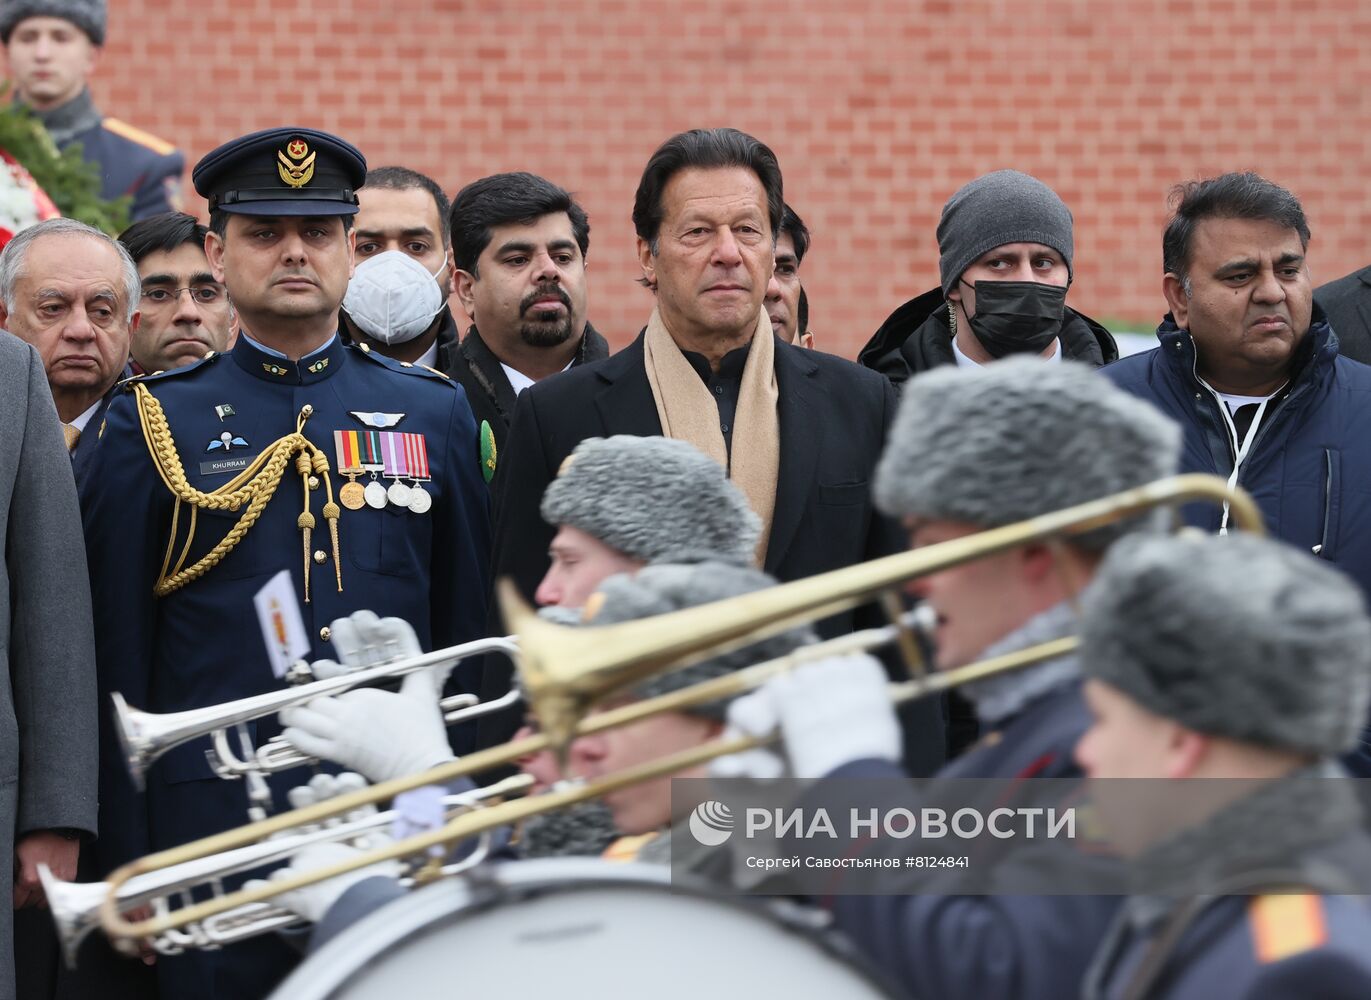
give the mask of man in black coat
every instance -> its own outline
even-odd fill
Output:
[[[490,483],[519,389],[545,374],[578,364],[609,357],[608,343],[585,321],[584,267],[589,228],[585,214],[566,191],[530,174],[502,174],[475,182],[459,193],[455,213],[441,187],[428,176],[404,167],[390,166],[370,170],[362,190],[356,224],[358,266],[344,303],[343,321],[350,338],[394,359],[437,369],[462,384],[480,430],[483,470]],[[538,257],[526,252],[516,284],[527,284],[523,295],[510,293],[511,254],[490,263],[483,283],[479,263],[483,253],[508,251],[508,244],[527,242],[520,235],[550,227],[568,245]],[[554,285],[575,306],[545,331],[531,314],[534,303],[529,297]],[[470,316],[479,308],[482,333],[473,325],[464,340],[446,299],[450,289],[458,292]],[[573,253],[578,261],[568,269],[550,267],[557,254]],[[493,287],[505,291],[504,297],[486,294]]]
[[[775,337],[762,305],[774,264],[774,242],[782,217],[782,177],[773,152],[757,140],[730,128],[684,132],[663,144],[649,161],[635,197],[634,218],[644,282],[656,295],[657,306],[639,339],[615,357],[536,385],[523,394],[514,413],[497,493],[496,576],[511,577],[529,599],[547,568],[552,529],[537,512],[545,489],[575,445],[585,438],[619,434],[660,435],[687,440],[725,466],[764,523],[759,565],[785,582],[899,551],[905,546],[898,526],[873,511],[869,483],[896,406],[890,383],[844,360],[785,344]],[[924,773],[944,755],[941,706],[929,703],[907,720],[912,764]],[[851,614],[821,622],[820,631],[830,636],[852,628]],[[487,677],[487,695],[503,690],[504,676]],[[481,741],[505,736],[488,728]]]
[[[1322,307],[1337,338],[1340,355],[1365,364],[1371,364],[1371,265],[1320,286],[1314,293],[1315,303]]]
[[[465,338],[454,348],[444,369],[465,387],[481,432],[483,470],[489,483],[499,469],[498,460],[519,394],[536,382],[568,369],[609,357],[609,344],[587,321],[586,267],[590,226],[585,212],[566,190],[537,175],[518,172],[488,176],[466,186],[454,197],[450,215],[455,291],[472,324]],[[541,491],[532,500],[536,511]]]
[[[1074,235],[1072,214],[1056,193],[1040,180],[1014,170],[1000,170],[982,176],[961,187],[944,206],[938,228],[940,286],[899,306],[858,354],[858,362],[887,376],[898,387],[917,373],[942,365],[976,366],[1013,353],[1036,354],[1051,362],[1069,359],[1099,367],[1119,357],[1114,337],[1101,324],[1064,305],[1073,274]]]

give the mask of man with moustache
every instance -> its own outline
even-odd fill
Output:
[[[1103,373],[1124,389],[1151,402],[1185,429],[1182,471],[1217,474],[1249,492],[1260,507],[1272,535],[1337,566],[1371,593],[1371,369],[1339,355],[1338,339],[1315,302],[1305,253],[1311,233],[1299,200],[1292,193],[1253,173],[1231,173],[1181,186],[1174,195],[1174,214],[1163,233],[1164,292],[1170,311],[1157,330],[1160,347],[1108,366]],[[1188,523],[1211,532],[1227,533],[1229,511],[1193,504],[1184,510]],[[1347,765],[1360,775],[1371,776],[1371,746],[1365,737]]]
[[[0,254],[0,325],[34,346],[42,358],[76,476],[78,492],[84,492],[104,416],[118,382],[126,373],[131,340],[140,326],[138,271],[126,250],[111,237],[79,221],[61,218],[43,222],[19,232]]]
[[[588,323],[586,277],[589,225],[586,213],[568,192],[536,174],[519,172],[491,175],[466,185],[454,198],[450,215],[455,291],[473,326],[440,367],[465,388],[481,433],[483,472],[490,483],[500,467],[498,461],[518,396],[530,385],[557,373],[609,357],[609,343]],[[541,488],[529,498],[536,509]]]
[[[510,576],[530,598],[546,571],[553,528],[538,516],[538,501],[568,455],[584,438],[626,434],[687,440],[726,469],[763,523],[756,562],[780,580],[792,580],[887,554],[902,548],[898,526],[873,511],[869,483],[896,404],[888,382],[844,360],[793,346],[776,337],[763,303],[775,266],[775,246],[783,215],[782,176],[773,151],[756,139],[732,128],[690,130],[670,138],[651,156],[638,187],[633,214],[644,284],[653,291],[656,305],[639,339],[613,358],[531,387],[521,396],[510,431],[497,507],[496,576]],[[906,720],[911,764],[920,774],[936,766],[945,754],[941,706],[933,702],[917,706]],[[854,625],[851,613],[821,622],[823,635],[840,634]],[[481,738],[502,739],[509,734],[483,732]]]
[[[120,234],[119,241],[136,263],[141,284],[140,322],[131,339],[130,353],[138,374],[167,371],[200,360],[208,351],[226,351],[233,335],[234,313],[225,287],[212,276],[203,247],[209,230],[186,213],[164,213],[136,222]]]

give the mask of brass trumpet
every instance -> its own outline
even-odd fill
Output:
[[[783,658],[655,699],[633,703],[583,719],[580,715],[593,703],[661,672],[741,647],[809,621],[845,611],[888,592],[905,581],[1030,543],[1079,534],[1161,507],[1196,501],[1228,503],[1236,526],[1255,533],[1264,532],[1261,514],[1250,497],[1214,475],[1181,475],[1020,522],[734,598],[657,617],[582,631],[541,622],[504,580],[500,588],[507,624],[518,635],[524,691],[543,725],[545,733],[472,754],[445,765],[135,860],[112,872],[98,919],[115,945],[128,950],[141,941],[372,864],[454,844],[480,832],[679,771],[770,742],[744,737],[706,744],[605,777],[485,809],[480,816],[459,816],[438,830],[407,839],[347,862],[136,921],[123,918],[120,894],[129,880],[244,847],[296,826],[322,822],[421,786],[448,782],[545,749],[565,747],[573,736],[625,724],[656,714],[740,694],[802,660],[861,650],[879,634],[887,641],[903,633],[903,626],[894,625],[803,648]],[[1075,648],[1076,639],[1069,638],[892,686],[892,699],[904,701],[1064,655]]]
[[[170,713],[151,713],[131,707],[118,692],[113,693],[115,727],[130,775],[139,791],[143,789],[148,768],[166,752],[191,740],[209,736],[213,749],[206,752],[212,768],[221,778],[236,779],[245,775],[274,773],[306,764],[313,761],[278,735],[257,749],[238,753],[233,749],[228,730],[243,723],[276,714],[285,709],[303,705],[319,697],[338,694],[373,683],[398,679],[420,670],[489,653],[501,653],[519,664],[518,642],[505,637],[484,639],[347,672],[283,689],[202,708]],[[501,698],[481,704],[474,694],[452,695],[439,702],[449,726],[501,710],[519,701],[521,694],[517,686]]]
[[[294,857],[300,850],[319,843],[351,843],[387,832],[398,815],[393,809],[330,826],[274,839],[130,879],[118,892],[118,906],[130,910],[149,904],[165,914],[169,897],[188,894],[199,885],[219,892],[223,878]],[[212,948],[304,922],[293,912],[266,902],[229,909],[207,920],[175,928],[151,939],[152,949],[161,954],[178,954],[189,948]],[[81,883],[58,880],[45,865],[39,864],[39,875],[68,967],[73,967],[82,940],[99,925],[98,910],[111,890],[107,882]],[[534,781],[522,773],[487,787],[444,797],[445,816],[451,818],[508,796],[524,794]],[[452,874],[478,863],[485,855],[479,850],[443,868],[437,874]],[[414,881],[411,874],[401,881]]]

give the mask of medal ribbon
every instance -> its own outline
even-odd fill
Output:
[[[426,448],[426,440],[423,433],[403,433],[404,445],[412,477],[417,480],[427,480],[431,478],[428,463]]]
[[[383,475],[398,479],[410,477],[410,468],[407,454],[399,432],[376,432],[381,435],[384,460]]]
[[[358,472],[362,471],[358,438],[358,432],[352,431],[336,430],[334,436],[339,472]]]
[[[357,435],[360,447],[360,463],[363,469],[372,470],[380,469],[383,465],[381,440],[382,432],[377,431],[355,432],[348,432]]]

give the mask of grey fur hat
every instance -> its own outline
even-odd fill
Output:
[[[724,469],[687,442],[661,437],[619,436],[587,439],[578,444],[543,495],[540,512],[547,524],[573,526],[628,556],[648,562],[686,563],[713,560],[748,566],[754,562],[761,522],[740,490],[727,477]]]
[[[1073,217],[1057,193],[1037,178],[1014,170],[999,170],[976,178],[959,189],[944,206],[937,230],[940,257],[939,266],[942,289],[945,295],[954,287],[967,268],[986,252],[1009,243],[1029,242],[1042,244],[1059,251],[1073,277]]]
[[[944,366],[920,374],[909,382],[875,478],[875,500],[882,511],[892,516],[963,521],[989,529],[1092,500],[1175,473],[1179,462],[1181,430],[1151,406],[1123,391],[1086,366],[1075,362],[1045,363],[1039,359],[1010,357],[976,369]],[[1144,524],[1164,523],[1164,511],[1097,529],[1072,540],[1088,549],[1102,549],[1123,534]]]
[[[1146,708],[1196,731],[1269,747],[1326,755],[1340,755],[1356,745],[1371,704],[1371,625],[1360,590],[1336,569],[1285,543],[1250,535],[1126,538],[1111,550],[1082,600],[1082,672],[1120,690]]]
[[[649,566],[632,575],[624,574],[608,578],[599,588],[604,603],[587,626],[591,628],[650,617],[739,596],[774,585],[776,580],[759,570],[716,562],[704,562],[691,565],[660,564]],[[675,691],[788,653],[815,640],[814,633],[806,627],[789,630],[742,648],[644,681],[632,690],[635,697],[648,698]],[[723,721],[726,703],[714,703],[690,709],[691,713]]]
[[[0,41],[7,45],[16,26],[22,21],[31,17],[52,17],[67,20],[79,27],[95,45],[99,46],[105,43],[107,17],[106,4],[103,0],[0,0]]]

